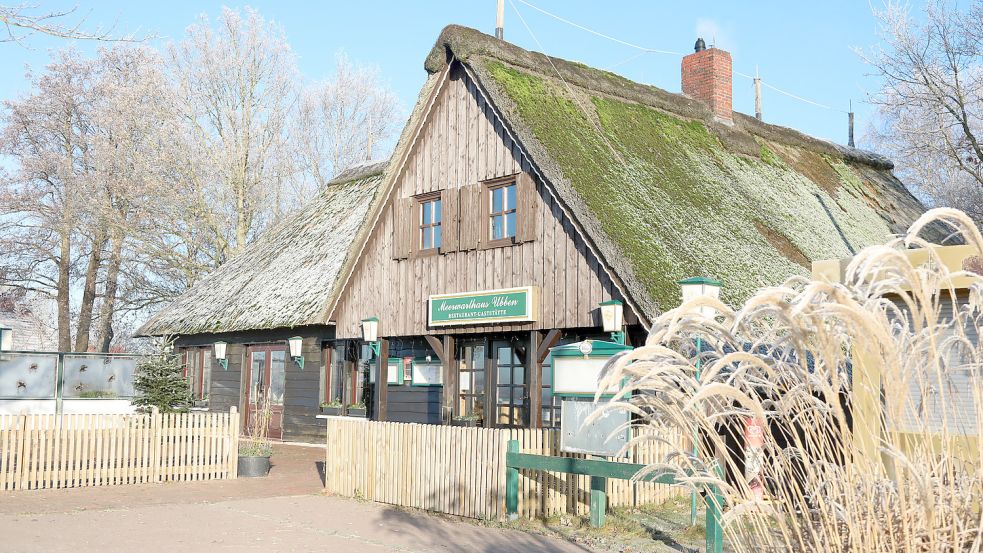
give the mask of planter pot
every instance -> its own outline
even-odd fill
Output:
[[[240,455],[238,458],[238,477],[265,477],[268,473],[270,469],[270,456],[244,456]]]
[[[461,420],[453,419],[452,422],[452,426],[473,428],[481,426],[481,420]]]
[[[360,408],[348,407],[348,416],[357,417],[366,417],[366,408]]]
[[[321,413],[325,415],[336,416],[344,415],[343,411],[343,407],[321,407]]]

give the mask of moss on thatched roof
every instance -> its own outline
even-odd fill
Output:
[[[379,162],[354,167],[340,174],[313,200],[281,223],[268,230],[255,242],[204,278],[156,314],[138,330],[138,335],[179,335],[290,327],[324,323],[323,312],[337,291],[339,272],[350,253],[355,236],[362,228],[384,175],[387,162]]]
[[[468,28],[453,26],[444,29],[425,65],[433,73],[453,58],[465,63],[529,153],[533,164],[573,213],[647,318],[679,303],[678,279],[703,274],[723,280],[725,299],[739,303],[760,286],[777,284],[793,274],[808,274],[810,261],[844,257],[902,231],[925,209],[891,173],[892,164],[883,157],[817,139],[734,112],[733,125],[717,121],[702,103],[586,66],[530,52]]]

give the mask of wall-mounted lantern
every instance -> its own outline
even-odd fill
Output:
[[[361,320],[362,338],[370,347],[378,358],[380,351],[380,344],[378,340],[378,332],[379,318],[374,316]]]
[[[620,344],[625,344],[625,338],[623,316],[623,303],[618,300],[609,300],[600,303],[600,308],[603,330],[610,333],[613,342]]]
[[[0,326],[0,351],[13,351],[13,332],[12,328]]]
[[[223,368],[224,370],[228,370],[228,361],[226,355],[227,343],[223,341],[217,341],[213,344],[215,357],[218,362]]]
[[[685,303],[693,299],[700,297],[707,297],[715,299],[719,299],[720,290],[722,286],[722,283],[711,278],[703,277],[691,277],[678,282],[681,288],[682,294],[682,302]],[[703,306],[699,308],[702,315],[707,318],[713,318],[716,313],[712,307],[708,306]]]
[[[302,354],[302,348],[303,338],[299,336],[295,336],[288,339],[289,350],[291,358],[298,366],[302,371],[304,368],[304,358]]]

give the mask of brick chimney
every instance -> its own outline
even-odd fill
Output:
[[[728,52],[714,47],[706,48],[703,38],[698,38],[695,45],[695,52],[683,58],[681,67],[682,85],[682,91],[685,95],[703,102],[708,105],[715,116],[728,122],[732,120],[732,61],[731,56]]]

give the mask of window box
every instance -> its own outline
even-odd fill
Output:
[[[475,428],[483,426],[483,422],[481,419],[472,417],[458,417],[451,420],[452,426],[459,427]]]
[[[349,406],[347,412],[347,416],[352,417],[358,417],[365,418],[367,415],[367,411],[365,406],[358,407],[354,406]]]
[[[344,414],[344,407],[336,407],[320,406],[320,412],[325,415],[334,416],[340,416]]]

